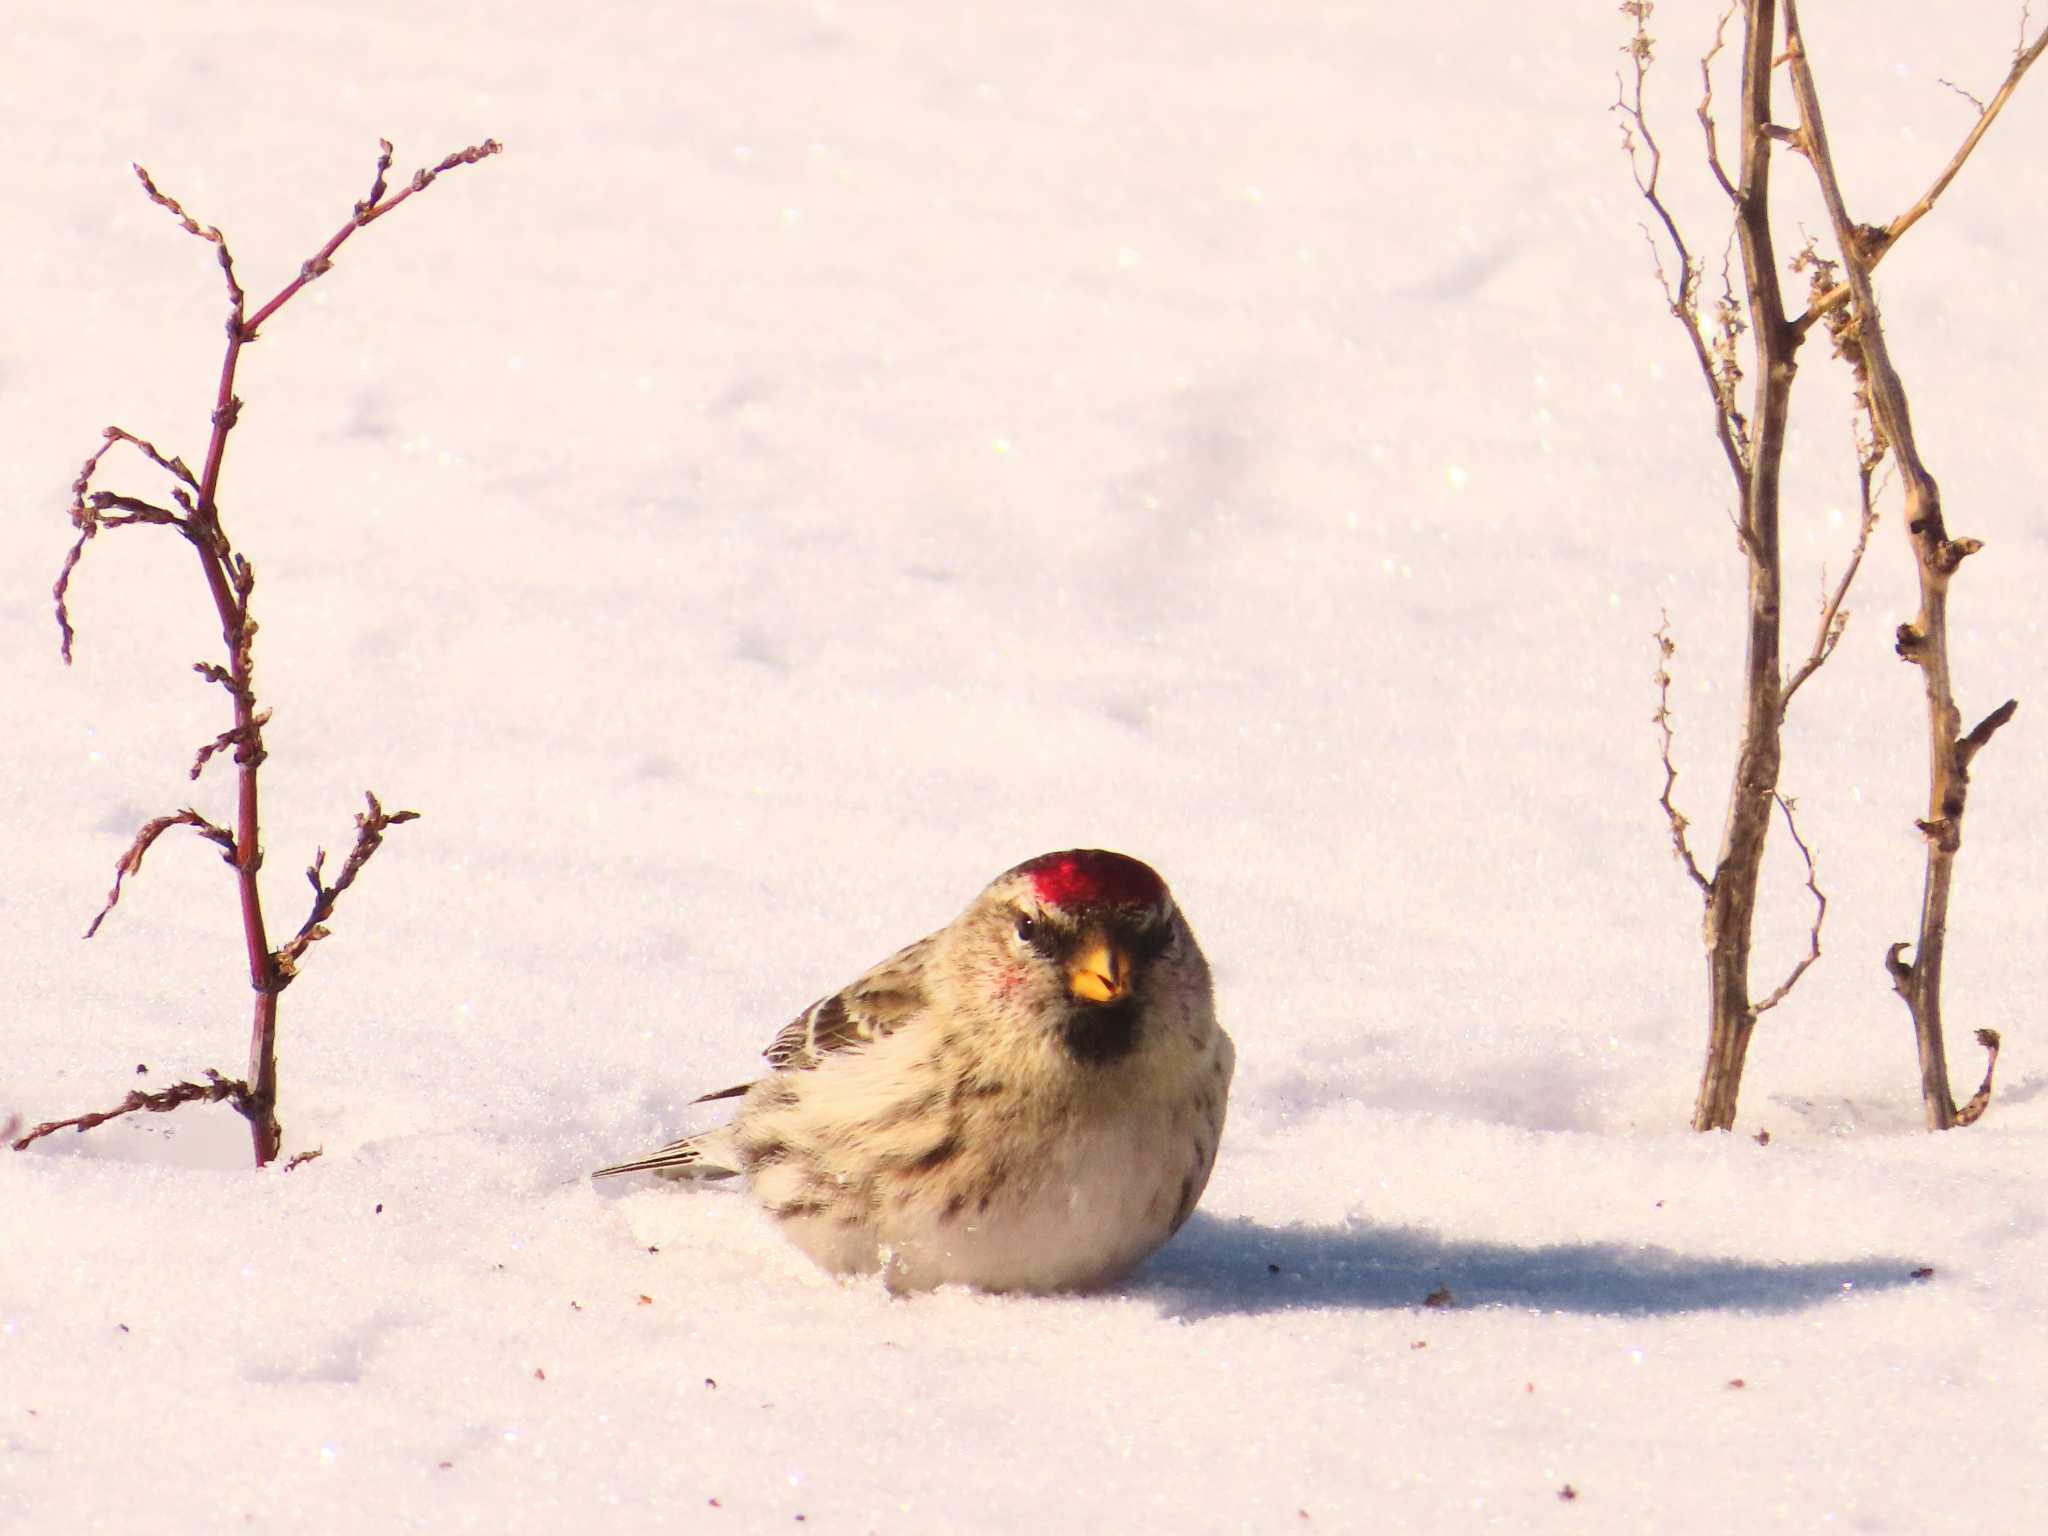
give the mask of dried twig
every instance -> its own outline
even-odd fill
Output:
[[[229,1083],[212,1097],[230,1099],[250,1123],[258,1165],[276,1157],[282,1135],[276,1119],[276,999],[309,944],[325,935],[324,921],[390,826],[414,818],[412,811],[385,815],[372,795],[367,816],[359,816],[356,847],[333,886],[322,885],[316,858],[314,914],[282,950],[271,949],[257,879],[262,860],[258,784],[269,712],[257,707],[253,645],[259,627],[251,611],[255,569],[230,541],[216,501],[228,439],[242,412],[235,385],[241,351],[304,286],[329,271],[338,248],[356,232],[394,210],[447,172],[501,152],[495,139],[451,153],[392,193],[388,184],[393,147],[381,139],[369,196],[353,205],[349,218],[277,293],[251,313],[226,239],[217,227],[203,224],[138,165],[133,168],[145,195],[188,233],[212,246],[229,295],[227,337],[201,471],[122,427],[109,427],[73,482],[70,516],[79,536],[66,554],[53,593],[63,658],[71,661],[75,634],[68,607],[70,585],[90,541],[104,530],[137,525],[170,526],[195,549],[221,628],[226,658],[194,665],[201,677],[224,688],[232,707],[232,723],[196,751],[189,773],[196,781],[216,756],[229,752],[236,767],[236,812],[232,831],[189,808],[146,824],[118,865],[114,885],[87,935],[96,932],[158,836],[181,824],[216,843],[236,873],[254,1007],[248,1080]],[[168,504],[92,487],[108,451],[122,442],[172,480]],[[114,1113],[170,1108],[192,1099],[169,1089],[164,1095],[142,1096]],[[84,1127],[108,1116],[55,1123]]]
[[[1930,1129],[1947,1129],[1959,1123],[1948,1077],[1941,1012],[1941,989],[1949,899],[1968,791],[1970,762],[2015,712],[2018,702],[2009,700],[1963,735],[1950,672],[1946,617],[1947,588],[1962,561],[1982,547],[1980,540],[1948,536],[1938,485],[1920,457],[1902,379],[1891,359],[1870,274],[1893,232],[1874,239],[1850,218],[1834,164],[1795,0],[1786,0],[1787,51],[1793,94],[1799,110],[1798,140],[1818,184],[1840,252],[1852,313],[1859,379],[1866,386],[1869,412],[1898,466],[1905,498],[1905,524],[1919,575],[1920,610],[1898,630],[1898,653],[1922,671],[1930,736],[1929,813],[1916,823],[1927,841],[1926,868],[1918,935],[1911,965],[1902,962],[1903,943],[1890,946],[1885,965],[1913,1020],[1920,1063],[1923,1101]],[[1901,232],[1927,210],[2048,39],[2048,31],[2035,44],[2018,52],[2007,81],[1940,182],[1894,229]]]
[[[205,1084],[184,1081],[154,1092],[131,1091],[119,1105],[113,1109],[41,1123],[10,1143],[13,1151],[22,1151],[39,1139],[68,1128],[81,1132],[120,1117],[140,1111],[165,1113],[192,1102],[233,1102],[239,1110],[248,1095],[247,1084],[226,1078],[208,1069]]]
[[[1744,418],[1726,408],[1730,384],[1721,367],[1724,337],[1732,346],[1732,337],[1724,327],[1714,343],[1709,343],[1699,313],[1698,292],[1702,271],[1660,190],[1663,155],[1644,111],[1645,80],[1654,59],[1653,42],[1645,29],[1652,5],[1643,0],[1621,6],[1624,13],[1635,17],[1636,31],[1623,51],[1629,55],[1632,75],[1628,82],[1617,76],[1617,95],[1611,108],[1621,121],[1622,146],[1638,189],[1662,227],[1678,260],[1679,277],[1675,287],[1664,271],[1655,238],[1645,228],[1658,278],[1671,312],[1685,331],[1701,374],[1717,404],[1716,434],[1733,475],[1740,481],[1748,471],[1748,448]],[[1700,108],[1711,140],[1713,119],[1707,113],[1711,86]],[[1714,52],[1721,46],[1718,32]]]
[[[192,827],[198,834],[220,847],[227,862],[233,863],[236,851],[235,836],[189,807],[145,823],[118,862],[115,878],[104,905],[85,932],[86,939],[94,937],[105,919],[118,903],[126,876],[139,873],[144,856],[157,839],[170,828],[181,825]]]
[[[1815,901],[1815,914],[1810,928],[1808,952],[1794,966],[1783,982],[1763,999],[1751,1004],[1752,1016],[1758,1015],[1778,1005],[1793,989],[1809,968],[1821,957],[1821,936],[1828,904],[1827,897],[1818,885],[1816,867],[1811,851],[1799,833],[1795,817],[1795,802],[1780,794],[1775,797],[1784,817],[1788,834],[1804,861],[1806,872],[1805,885]]]
[[[1824,587],[1816,636],[1808,656],[1788,681],[1780,700],[1780,718],[1784,718],[1793,695],[1833,654],[1841,639],[1850,615],[1843,605],[1850,587],[1859,571],[1877,518],[1873,495],[1874,464],[1866,458],[1859,465],[1860,511],[1858,535],[1842,575],[1831,589]]]
[[[1965,1127],[1975,1123],[1987,1109],[1991,1098],[1995,1070],[2002,1042],[1998,1032],[1987,1028],[1976,1031],[1976,1040],[1987,1052],[1987,1064],[1981,1085],[1968,1102],[1957,1110],[1954,1123],[1958,1127]]]
[[[311,911],[292,940],[278,950],[275,957],[280,989],[295,977],[300,959],[311,944],[330,935],[325,923],[331,916],[340,895],[351,886],[359,872],[381,845],[386,828],[418,819],[417,811],[384,812],[375,794],[365,794],[369,810],[356,816],[356,842],[333,885],[323,883],[322,875],[326,854],[321,848],[305,874],[315,893]]]
[[[1979,107],[1976,121],[1948,162],[1919,199],[1881,229],[1866,226],[1858,231],[1857,248],[1869,270],[1875,268],[1909,228],[1924,218],[1958,174],[2007,103],[2023,77],[2048,47],[2048,28],[2030,44],[2026,42],[2027,10],[2022,8],[2020,34],[2008,73],[1987,104],[1959,91]],[[1849,303],[1853,293],[1845,282],[1816,297],[1795,323],[1802,333],[1825,314]],[[1803,45],[1798,56],[1804,57]]]
[[[1702,896],[1709,979],[1709,1043],[1692,1122],[1696,1130],[1727,1129],[1733,1123],[1747,1043],[1756,1021],[1748,974],[1757,892],[1781,767],[1785,680],[1781,672],[1779,481],[1799,337],[1786,315],[1770,216],[1771,149],[1780,133],[1771,112],[1775,15],[1772,0],[1749,0],[1742,10],[1738,162],[1732,177],[1720,156],[1711,74],[1737,7],[1725,11],[1701,66],[1702,94],[1697,110],[1710,169],[1733,207],[1733,246],[1742,267],[1738,291],[1733,254],[1723,262],[1721,292],[1704,318],[1699,297],[1701,269],[1660,191],[1661,153],[1645,119],[1644,84],[1654,51],[1647,30],[1650,0],[1633,0],[1620,8],[1635,24],[1625,49],[1633,79],[1618,79],[1615,105],[1635,182],[1680,263],[1680,282],[1663,284],[1668,304],[1684,330],[1713,406],[1714,427],[1736,494],[1734,526],[1746,568],[1746,623],[1742,724],[1719,851],[1708,874],[1686,846],[1686,821],[1673,807],[1667,672],[1659,666],[1659,726],[1666,777],[1661,802],[1681,864]],[[1658,638],[1669,656],[1668,624]]]
[[[1672,752],[1674,737],[1669,700],[1671,678],[1668,665],[1677,648],[1670,636],[1668,612],[1654,635],[1659,647],[1659,660],[1654,679],[1658,690],[1658,707],[1652,718],[1660,734],[1660,753],[1666,779],[1658,801],[1664,811],[1671,834],[1674,854],[1689,877],[1704,895],[1711,896],[1711,883],[1702,871],[1691,849],[1688,837],[1689,820],[1675,805],[1673,795],[1677,774]]]

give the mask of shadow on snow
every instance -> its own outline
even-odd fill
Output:
[[[1495,1306],[1592,1315],[1644,1316],[1714,1311],[1789,1312],[1846,1295],[1913,1284],[1917,1260],[1893,1257],[1786,1264],[1687,1255],[1659,1248],[1597,1243],[1528,1247],[1449,1240],[1426,1231],[1355,1222],[1339,1227],[1266,1226],[1246,1218],[1221,1219],[1196,1213],[1175,1240],[1134,1277],[1129,1294],[1154,1300],[1174,1315],[1190,1318],[1321,1308],[1395,1309],[1418,1307],[1442,1287],[1459,1308]]]

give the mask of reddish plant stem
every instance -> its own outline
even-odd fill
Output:
[[[234,713],[238,790],[233,865],[235,869],[254,1004],[246,1108],[257,1166],[266,1165],[279,1154],[282,1132],[275,1114],[276,1088],[275,1046],[278,990],[275,963],[263,915],[258,874],[261,868],[259,769],[263,755],[253,689],[253,660],[246,595],[237,595],[227,569],[229,544],[221,526],[215,499],[228,438],[241,408],[233,389],[241,348],[255,333],[244,319],[244,298],[229,273],[233,304],[209,443],[193,517],[194,546],[219,618],[228,655]]]
[[[228,439],[242,408],[234,388],[242,347],[256,339],[262,325],[307,284],[327,272],[338,249],[354,233],[431,184],[441,172],[500,152],[496,140],[447,156],[431,170],[420,171],[397,195],[385,197],[392,147],[384,141],[370,195],[356,206],[352,216],[277,294],[250,316],[226,244],[217,230],[203,230],[137,168],[148,194],[178,216],[186,228],[215,244],[232,303],[208,446],[189,522],[189,541],[197,552],[220,621],[228,658],[228,690],[234,702],[234,751],[238,780],[233,854],[251,984],[254,996],[247,1092],[237,1105],[250,1123],[256,1165],[263,1166],[278,1157],[283,1133],[275,1115],[277,998],[287,979],[267,936],[258,877],[261,866],[259,769],[265,755],[253,684],[253,624],[248,605],[254,574],[233,548],[222,527],[216,500]]]

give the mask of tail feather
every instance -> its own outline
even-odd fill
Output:
[[[732,1160],[724,1153],[723,1137],[714,1132],[682,1139],[644,1157],[598,1169],[592,1174],[593,1178],[647,1171],[665,1178],[709,1182],[736,1176],[738,1169],[727,1164]]]

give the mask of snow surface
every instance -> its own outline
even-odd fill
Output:
[[[1672,616],[1683,798],[1711,849],[1730,755],[1741,577],[1698,379],[1656,292],[1609,106],[1625,23],[1608,5],[734,3],[660,6],[16,4],[0,84],[0,294],[0,643],[5,659],[0,1120],[74,1114],[215,1066],[239,1074],[247,994],[230,891],[208,846],[169,838],[91,946],[78,941],[135,826],[227,783],[181,777],[221,702],[185,668],[218,641],[187,556],[155,529],[97,542],[75,585],[78,665],[60,667],[47,592],[66,544],[65,487],[108,420],[197,459],[221,343],[217,270],[128,180],[131,158],[231,238],[252,293],[274,291],[362,195],[380,133],[409,167],[490,134],[508,145],[357,238],[248,354],[222,500],[258,570],[271,912],[295,924],[314,847],[343,848],[364,787],[425,816],[394,832],[283,1002],[282,1117],[302,1170],[251,1175],[242,1122],[220,1109],[135,1118],[0,1159],[0,1529],[558,1531],[2015,1531],[2040,1529],[2048,1421],[2048,1079],[2039,1048],[2043,657],[2037,596],[2048,581],[2039,355],[2048,85],[2030,83],[1945,202],[1882,269],[1888,321],[1955,530],[1985,539],[1953,606],[1964,710],[2025,702],[1977,768],[1947,990],[1958,1088],[1975,1085],[1975,1025],[2008,1032],[1999,1099],[1967,1134],[1922,1134],[1908,1023],[1878,964],[1918,907],[1919,683],[1889,652],[1912,582],[1894,514],[1879,530],[1843,652],[1798,702],[1785,772],[1831,897],[1824,962],[1756,1035],[1738,1135],[1685,1132],[1704,1029],[1698,909],[1657,816],[1651,630]],[[680,1130],[692,1095],[743,1074],[774,1027],[1034,852],[1089,843],[1132,850],[1164,870],[1211,953],[1241,1069],[1216,1179],[1189,1229],[1113,1296],[887,1298],[822,1279],[740,1198],[582,1176]],[[1807,6],[1841,168],[1860,217],[1885,218],[1918,194],[1964,131],[2011,49],[2015,7]],[[1845,386],[1817,344],[1805,356],[1790,476],[1791,647],[1848,544]],[[1718,253],[1691,112],[1714,6],[1671,0],[1654,105],[1700,248]],[[1767,984],[1804,943],[1798,868],[1775,860],[1756,969]],[[1793,160],[1787,226],[1825,227]]]

